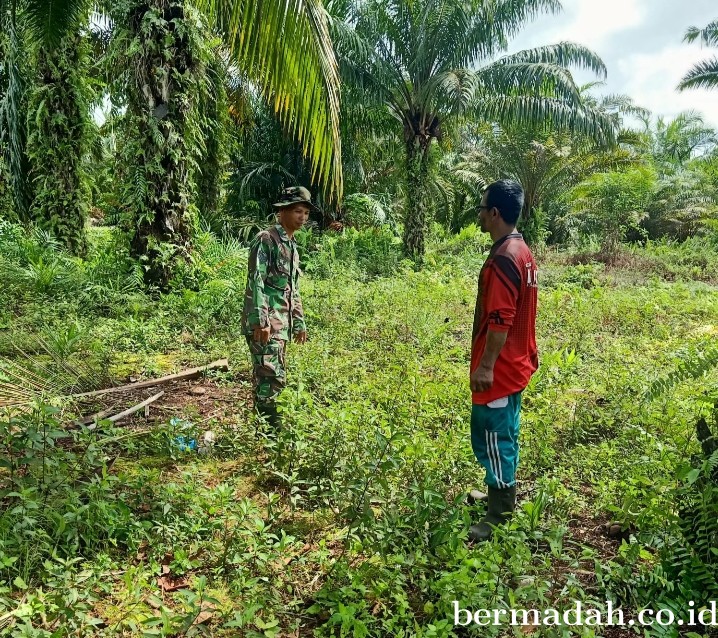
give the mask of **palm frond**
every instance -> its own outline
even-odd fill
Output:
[[[480,4],[481,9],[479,19],[490,27],[489,35],[495,40],[500,48],[505,48],[509,40],[518,34],[528,21],[543,13],[557,14],[563,9],[560,0],[496,0],[492,2],[484,2]]]
[[[0,356],[0,407],[18,407],[26,405],[34,400],[65,396],[78,392],[106,387],[111,383],[105,368],[89,355],[82,345],[82,335],[76,325],[69,325],[65,331],[61,331],[46,340],[38,336],[29,337],[22,348],[13,342],[12,346],[15,356]]]
[[[496,64],[528,64],[555,65],[566,68],[574,68],[591,71],[601,78],[605,79],[607,75],[607,70],[604,62],[595,52],[581,45],[569,42],[561,42],[559,43],[525,50],[500,58]]]
[[[493,121],[505,126],[512,127],[521,126],[530,127],[540,123],[557,129],[588,136],[600,144],[612,144],[615,140],[614,122],[611,117],[599,111],[584,108],[560,99],[536,96],[516,95],[493,95],[480,97],[475,103],[473,108],[476,114],[488,121]]]
[[[651,116],[649,110],[636,104],[630,96],[623,94],[609,94],[602,97],[598,103],[598,107],[608,112],[615,112],[623,115],[627,115],[639,118],[643,118]]]
[[[681,382],[691,379],[697,379],[702,377],[718,365],[718,347],[711,343],[696,344],[696,345],[688,349],[679,360],[677,367],[669,374],[654,381],[643,396],[644,400],[651,401],[671,390]]]
[[[544,95],[549,94],[578,103],[580,102],[580,93],[569,70],[558,65],[547,63],[504,63],[500,60],[481,69],[477,75],[478,90],[482,93],[488,95],[499,93],[503,94]]]
[[[471,101],[475,92],[477,75],[473,72],[465,69],[458,69],[434,75],[425,86],[425,90],[420,93],[416,102],[420,104],[430,103],[433,96],[437,96],[439,102],[444,102],[451,111],[462,112]],[[443,93],[443,99],[440,98]]]
[[[718,87],[718,56],[696,64],[683,78],[677,87],[680,92],[689,89],[702,88],[713,89]]]
[[[248,192],[252,187],[256,187],[258,182],[270,185],[272,177],[279,176],[284,184],[295,184],[297,178],[279,162],[251,162],[246,164],[243,168],[245,172],[240,183],[240,198],[247,198]]]
[[[264,96],[278,114],[285,129],[300,141],[304,154],[308,157],[314,179],[326,185],[329,194],[342,196],[341,144],[339,126],[340,101],[338,68],[329,34],[327,14],[319,0],[232,0],[199,0],[198,5],[207,11],[226,39],[234,57],[248,77],[258,82]]]
[[[645,121],[644,128],[645,145],[655,157],[663,162],[679,165],[689,160],[696,155],[714,150],[718,144],[718,139],[715,130],[705,122],[701,114],[694,111],[686,111],[669,120],[659,117],[654,124],[650,119]]]
[[[718,46],[718,19],[708,24],[704,29],[693,26],[686,31],[684,38],[684,42],[692,43],[699,39],[705,46]]]
[[[76,30],[85,23],[89,15],[90,5],[89,0],[30,0],[20,3],[15,0],[10,0],[9,5],[18,4],[17,8],[22,10],[22,17],[27,33],[33,40],[46,46],[54,46],[58,44],[63,36]]]
[[[108,52],[112,35],[113,24],[109,16],[97,10],[93,10],[90,17],[90,22],[88,32],[88,38],[95,57],[98,60]]]

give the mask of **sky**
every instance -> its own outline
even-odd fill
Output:
[[[687,44],[682,41],[687,28],[691,26],[703,27],[718,17],[718,2],[714,0],[562,0],[564,11],[557,15],[542,15],[529,24],[510,44],[509,52],[562,41],[571,41],[588,47],[600,55],[607,67],[608,74],[605,86],[597,89],[597,93],[618,93],[630,95],[637,105],[647,108],[657,115],[672,117],[685,110],[701,111],[708,123],[718,127],[718,90],[692,90],[678,93],[676,87],[682,77],[695,63],[718,55],[718,50],[702,47],[700,43]],[[577,71],[574,75],[579,85],[594,80],[595,76]]]

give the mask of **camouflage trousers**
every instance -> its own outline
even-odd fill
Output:
[[[260,415],[264,416],[270,421],[276,421],[276,400],[280,392],[286,385],[285,360],[285,352],[286,342],[283,340],[271,339],[266,345],[256,341],[247,336],[247,341],[252,358],[255,406]]]

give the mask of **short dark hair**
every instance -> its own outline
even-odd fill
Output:
[[[524,193],[520,184],[512,180],[504,179],[491,183],[486,189],[487,196],[486,201],[486,205],[489,209],[496,207],[504,221],[509,224],[516,224],[523,208],[524,202]]]

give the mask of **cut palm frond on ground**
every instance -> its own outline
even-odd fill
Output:
[[[104,369],[100,368],[92,358],[81,352],[66,355],[36,336],[32,349],[36,354],[30,354],[16,346],[17,357],[0,356],[0,408],[15,408],[27,405],[39,399],[47,401],[62,398],[74,400],[98,396],[110,393],[130,391],[169,383],[173,381],[193,379],[210,370],[228,371],[228,359],[220,359],[203,366],[193,368],[155,379],[151,379],[121,386],[112,386],[112,380]]]
[[[105,410],[77,421],[75,425],[83,425],[90,424],[88,429],[95,429],[100,421],[104,420],[115,423],[138,412],[144,408],[146,417],[148,413],[149,405],[161,398],[165,393],[161,391],[133,406],[116,414],[112,414],[115,410]]]
[[[111,380],[105,369],[96,357],[89,356],[88,352],[78,350],[68,353],[38,337],[34,337],[22,348],[15,344],[13,348],[16,356],[0,356],[0,407],[14,407],[28,404],[40,398],[50,399],[99,388],[109,385]]]

